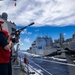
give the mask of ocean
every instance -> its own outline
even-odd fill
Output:
[[[32,55],[28,53],[24,50],[20,50],[22,51],[19,51],[19,55],[23,60],[26,53],[29,63],[29,67],[30,66],[38,72],[37,74],[34,70],[33,70],[29,68],[31,73],[31,71],[34,72],[36,73],[34,75],[69,75],[68,66],[56,63],[49,62],[49,61],[53,61],[56,62],[60,60],[57,60],[50,58],[45,58],[33,55]],[[67,63],[64,61],[63,61],[63,62]],[[61,62],[62,61],[60,61],[60,62]],[[38,74],[38,73],[39,73],[40,74]]]

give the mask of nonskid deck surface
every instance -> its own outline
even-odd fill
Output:
[[[26,75],[24,72],[20,71],[20,75]]]

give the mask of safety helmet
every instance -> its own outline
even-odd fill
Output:
[[[0,32],[3,32],[8,39],[9,35],[9,34],[7,30],[1,30]]]

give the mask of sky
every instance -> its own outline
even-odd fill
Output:
[[[65,26],[61,27],[57,26],[47,26],[33,27],[29,27],[23,31],[22,32],[20,36],[20,46],[21,44],[20,48],[24,50],[24,49],[28,49],[38,36],[42,37],[45,36],[52,37],[53,41],[55,40],[53,39],[58,39],[60,37],[60,33],[62,33],[64,37],[65,40],[69,38],[72,38],[72,36],[75,32],[75,26],[73,25],[68,25],[70,26]],[[18,29],[22,28],[24,26],[17,26]]]
[[[0,14],[3,14],[1,13],[6,12],[8,15],[8,21],[10,21],[11,19],[11,21],[16,23],[17,27],[17,29],[18,29],[27,25],[31,23],[31,22],[35,22],[35,24],[33,26],[29,27],[21,33],[20,40],[21,45],[20,48],[23,49],[28,49],[33,41],[35,40],[37,36],[46,36],[44,35],[52,36],[53,40],[54,39],[58,38],[60,33],[64,33],[63,34],[65,38],[65,39],[71,37],[72,35],[75,31],[75,0],[15,0],[17,1],[11,0],[2,0],[2,1],[0,0]],[[16,6],[14,6],[14,4],[16,1]]]

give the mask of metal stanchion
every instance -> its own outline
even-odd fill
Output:
[[[70,75],[75,75],[75,66],[72,66],[68,65],[68,67]],[[66,58],[68,63],[70,64],[74,64],[72,57],[66,53],[65,54]]]
[[[19,44],[17,44],[16,53],[15,60],[12,66],[12,75],[20,75],[21,69],[21,68],[18,57],[18,52]],[[14,59],[14,58],[13,57],[13,59]]]
[[[19,65],[13,65],[12,68],[12,75],[20,75],[20,71],[21,69]]]

